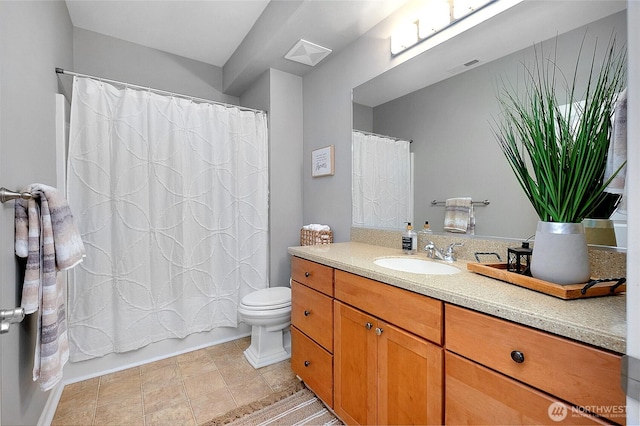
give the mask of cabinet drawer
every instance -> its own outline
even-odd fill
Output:
[[[600,419],[589,417],[578,411],[572,411],[570,407],[542,392],[446,351],[445,358],[445,379],[446,383],[445,400],[445,424],[507,425],[530,424],[608,424]]]
[[[329,296],[333,296],[334,292],[333,279],[333,268],[303,259],[296,257],[292,257],[291,262],[291,269],[292,279],[296,281],[323,293]]]
[[[308,386],[321,399],[330,407],[333,408],[333,356],[317,344],[310,339],[295,327],[291,327],[292,348],[291,365],[292,369]]]
[[[530,328],[466,309],[447,304],[445,308],[445,345],[447,350],[454,352],[576,405],[593,411],[616,422],[624,422],[624,417],[620,417],[620,410],[626,403],[625,396],[620,385],[621,356]],[[523,355],[523,362],[516,362],[512,357],[517,357],[516,351]]]
[[[336,298],[399,327],[433,342],[437,344],[442,344],[442,302],[437,300],[402,289],[342,271],[336,269],[335,276],[335,288]]]
[[[292,305],[291,320],[293,325],[330,352],[333,352],[333,299],[293,280],[292,285]]]

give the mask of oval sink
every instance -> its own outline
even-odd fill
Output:
[[[460,269],[450,265],[422,259],[406,257],[394,257],[390,258],[381,258],[374,261],[374,264],[382,267],[399,271],[420,274],[443,275],[449,275],[459,273]]]

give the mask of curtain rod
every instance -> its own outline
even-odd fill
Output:
[[[231,108],[231,107],[240,109],[242,111],[246,111],[258,113],[267,113],[264,111],[226,103],[177,93],[170,92],[158,89],[151,88],[114,80],[69,71],[55,67],[55,73],[60,74],[88,78],[100,81],[124,86],[136,89],[148,91],[163,95],[178,97],[196,102],[206,103],[224,106],[224,107]]]
[[[370,132],[354,129],[353,130],[354,132],[358,132],[367,135],[382,137],[398,141],[407,141],[407,139],[390,136],[386,135],[378,134]],[[411,140],[408,140],[409,143],[413,143],[413,139],[409,139]]]

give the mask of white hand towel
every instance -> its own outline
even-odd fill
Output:
[[[445,201],[445,211],[444,230],[448,232],[474,234],[475,230],[475,218],[472,197],[460,197],[456,198],[450,198]]]

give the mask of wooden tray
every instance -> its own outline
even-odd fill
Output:
[[[574,299],[613,295],[622,292],[626,291],[626,284],[622,284],[613,289],[615,282],[606,282],[598,283],[588,288],[583,295],[582,289],[589,283],[566,285],[561,285],[549,282],[539,279],[507,271],[507,263],[474,263],[470,262],[467,265],[468,270],[493,278],[563,299]]]

